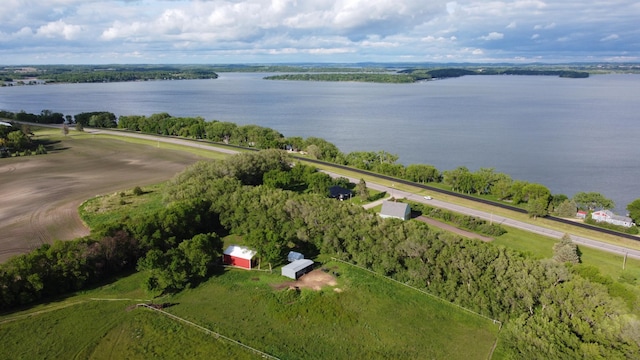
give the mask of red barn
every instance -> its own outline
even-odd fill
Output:
[[[223,253],[223,264],[230,265],[247,269],[251,269],[254,264],[253,258],[255,257],[256,253],[254,250],[249,249],[245,247],[234,245],[230,245]]]

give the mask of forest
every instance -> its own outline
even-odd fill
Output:
[[[6,309],[88,286],[110,276],[135,269],[145,273],[144,287],[159,294],[179,291],[215,274],[213,270],[222,250],[220,238],[228,234],[240,235],[246,244],[257,251],[263,263],[281,264],[288,250],[303,251],[311,256],[325,254],[362,266],[482,314],[504,322],[501,341],[512,358],[542,359],[555,358],[632,358],[640,352],[640,324],[634,310],[637,299],[625,302],[622,298],[612,295],[606,286],[583,277],[585,269],[561,258],[537,260],[505,248],[467,239],[431,228],[420,222],[383,219],[357,205],[328,198],[324,190],[334,180],[311,167],[298,163],[281,150],[267,150],[233,156],[226,161],[205,161],[194,164],[165,184],[162,189],[162,205],[151,211],[125,213],[95,228],[88,238],[45,245],[31,253],[13,258],[0,267],[0,309]],[[285,183],[266,180],[284,178],[277,174],[287,174]]]

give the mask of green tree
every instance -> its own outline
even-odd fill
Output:
[[[490,194],[493,186],[499,179],[499,176],[495,172],[493,168],[481,168],[473,174],[474,184],[474,189],[478,195],[485,194]]]
[[[580,209],[584,210],[593,211],[597,209],[610,209],[615,207],[615,204],[612,200],[608,199],[601,194],[596,192],[578,192],[573,196],[573,200],[577,205]]]
[[[553,259],[559,262],[563,263],[567,262],[574,263],[580,263],[580,258],[577,246],[571,239],[570,234],[564,234],[560,241],[554,245],[553,250]]]
[[[181,242],[178,247],[183,253],[188,265],[189,279],[204,279],[208,274],[209,270],[214,263],[222,254],[222,241],[218,235],[214,233],[207,234],[201,234],[195,235],[192,239]]]
[[[529,216],[534,218],[547,216],[548,212],[548,200],[545,198],[536,198],[530,199],[527,203],[527,211]]]
[[[17,151],[21,151],[27,148],[29,143],[29,139],[22,131],[18,130],[19,131],[13,131],[8,134],[7,137],[8,146],[13,147]]]
[[[512,196],[512,185],[513,181],[508,175],[504,174],[500,174],[499,179],[495,182],[491,188],[491,194],[495,196],[500,200],[504,200]]]
[[[405,172],[405,178],[411,181],[420,183],[435,182],[439,182],[441,177],[440,173],[435,167],[430,165],[416,164],[411,164],[406,167]]]
[[[329,188],[333,185],[333,181],[331,177],[327,174],[321,172],[317,172],[312,174],[307,180],[307,190],[312,193],[319,194],[325,196],[329,196]]]
[[[556,207],[555,208],[554,210],[557,215],[561,217],[565,217],[567,218],[572,217],[576,217],[575,216],[577,212],[577,208],[576,204],[572,201],[568,199],[566,199]]]
[[[451,186],[451,190],[466,193],[472,193],[474,184],[473,174],[466,167],[462,166],[452,170],[448,170],[443,172],[443,179],[444,183]]]
[[[369,190],[367,187],[365,180],[362,177],[359,182],[356,186],[355,193],[364,201],[365,201],[369,198],[370,194]]]
[[[636,199],[627,205],[626,209],[627,209],[629,213],[629,217],[631,217],[636,224],[640,224],[640,199]]]

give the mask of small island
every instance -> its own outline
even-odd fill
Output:
[[[585,71],[545,69],[513,68],[504,69],[498,68],[483,68],[479,69],[451,68],[428,69],[422,68],[414,68],[391,72],[385,72],[329,73],[305,73],[287,74],[268,76],[263,79],[270,80],[322,81],[338,81],[361,82],[388,83],[412,83],[440,79],[453,78],[470,75],[506,75],[539,76],[556,76],[564,78],[589,78],[589,73]]]

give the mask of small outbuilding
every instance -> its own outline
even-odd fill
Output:
[[[281,270],[281,274],[292,279],[296,280],[305,274],[313,270],[313,266],[314,262],[309,259],[299,259],[301,260],[296,260],[285,266]]]
[[[300,253],[292,251],[290,251],[287,258],[289,262],[292,262],[298,260],[304,259],[304,255]]]
[[[340,186],[333,186],[329,188],[329,193],[331,198],[335,198],[341,200],[349,199],[353,196],[353,192],[351,190],[344,188]]]
[[[397,218],[402,220],[406,220],[410,219],[411,215],[411,209],[409,204],[398,202],[388,201],[384,201],[381,210],[379,214],[381,218]]]
[[[255,251],[243,246],[231,245],[223,253],[223,262],[224,264],[243,268],[247,269],[251,269],[255,264],[255,259],[256,251]]]

